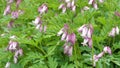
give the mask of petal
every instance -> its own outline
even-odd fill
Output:
[[[116,34],[119,35],[119,29],[117,25],[116,28]]]

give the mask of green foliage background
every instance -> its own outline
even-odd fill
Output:
[[[98,54],[102,51],[104,46],[110,46],[112,50],[112,55],[105,54],[97,63],[97,64],[96,68],[120,68],[120,35],[115,36],[115,38],[108,37],[108,34],[112,28],[113,27],[117,25],[120,29],[120,17],[115,16],[114,13],[116,11],[120,12],[120,0],[107,0],[103,3],[102,4],[98,2],[98,6],[99,8],[100,9],[96,10],[90,5],[88,5],[88,0],[77,0],[76,3],[77,8],[75,13],[70,11],[69,8],[66,13],[63,14],[58,8],[60,4],[61,3],[57,0],[24,0],[20,5],[19,9],[24,10],[24,14],[19,16],[19,17],[14,24],[16,26],[9,30],[7,27],[7,25],[11,19],[10,15],[6,16],[3,16],[3,13],[6,6],[6,1],[2,0],[0,0],[0,34],[5,34],[5,36],[1,37],[0,38],[0,68],[4,68],[6,62],[11,61],[11,68],[92,68],[92,63],[90,59],[92,59],[93,54]],[[73,56],[69,57],[63,54],[63,48],[64,42],[60,41],[60,37],[57,36],[57,32],[63,27],[64,23],[65,23],[69,24],[70,28],[74,31],[77,37],[77,39],[73,52]],[[92,38],[93,40],[93,48],[85,47],[82,46],[81,43],[83,40],[77,31],[78,28],[84,24],[89,22],[93,25],[94,29],[94,33]],[[24,54],[23,56],[19,58],[17,65],[13,63],[13,54],[10,52],[4,50],[7,46],[9,41],[9,37],[13,35],[16,35],[17,37],[16,41],[18,41],[20,45],[19,45],[22,49],[23,47]],[[45,33],[40,33],[39,30],[36,30],[35,27],[32,22],[39,14],[37,11],[38,7],[45,2],[48,6],[48,11],[47,13],[43,15],[42,19],[47,26],[47,32]],[[81,14],[80,9],[82,9],[86,5],[90,7],[90,10],[84,12],[84,14]],[[14,2],[12,9],[13,10],[15,10],[15,4]]]

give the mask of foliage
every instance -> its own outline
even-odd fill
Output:
[[[102,4],[98,2],[99,9],[95,10],[92,6],[88,5],[88,0],[77,0],[76,3],[77,6],[76,13],[72,12],[68,9],[66,13],[61,13],[61,10],[58,10],[60,3],[58,0],[23,0],[19,8],[20,9],[24,10],[24,14],[19,16],[19,18],[14,22],[15,27],[11,28],[12,29],[7,28],[7,25],[11,19],[10,15],[4,16],[3,15],[4,10],[6,6],[6,1],[4,0],[0,0],[0,34],[4,34],[6,35],[0,37],[0,68],[4,68],[5,64],[9,61],[11,62],[11,68],[92,68],[92,62],[91,60],[93,55],[96,54],[100,53],[103,49],[104,46],[110,46],[112,50],[112,55],[107,55],[109,54],[104,55],[97,63],[96,68],[119,68],[120,66],[120,43],[119,38],[120,40],[120,35],[118,35],[113,38],[109,37],[108,34],[111,31],[112,27],[116,26],[117,25],[120,29],[120,21],[119,17],[115,16],[113,12],[118,11],[120,12],[120,0],[107,0],[103,3]],[[63,49],[64,41],[60,41],[60,37],[57,36],[57,32],[62,28],[65,23],[69,24],[70,28],[75,32],[77,40],[76,39],[76,44],[74,45],[73,54],[71,57],[68,56],[63,53]],[[89,23],[89,22],[93,25],[94,29],[93,38],[92,36],[93,42],[93,47],[92,49],[86,46],[82,46],[81,42],[84,40],[82,38],[77,31],[78,28],[84,24]],[[13,54],[10,52],[5,50],[7,46],[10,39],[8,38],[13,35],[17,36],[17,37],[16,41],[20,44],[19,46],[23,49],[24,53],[24,55],[20,57],[17,64],[13,64]],[[32,22],[39,14],[37,11],[38,7],[44,3],[48,4],[48,11],[47,13],[43,15],[42,19],[47,25],[47,31],[44,33],[39,32],[39,30],[36,30],[35,27]],[[80,9],[87,5],[90,7],[90,10],[84,12],[84,16],[80,11]],[[15,10],[15,4],[13,4],[12,10]]]

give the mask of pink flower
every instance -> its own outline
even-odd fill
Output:
[[[85,26],[82,31],[81,35],[83,38],[87,36],[88,30],[87,26],[86,28]]]
[[[70,8],[72,4],[70,3],[72,2],[68,2],[67,5],[68,8]]]
[[[115,28],[112,28],[111,32],[109,33],[109,37],[110,36],[114,37],[115,35]]]
[[[104,55],[104,52],[102,52],[98,54],[97,57],[100,58]]]
[[[18,57],[19,55],[22,56],[23,54],[23,50],[21,48],[16,51],[14,56]]]
[[[111,56],[112,52],[109,46],[105,46],[103,50],[105,53],[109,53]]]
[[[82,25],[82,26],[78,28],[78,32],[82,33],[80,32],[82,32],[84,27],[86,27],[86,24]]]
[[[73,48],[72,46],[68,45],[68,43],[65,43],[64,46],[64,54],[69,55],[67,56],[72,56],[72,52]]]
[[[76,6],[72,6],[71,10],[72,8],[72,11],[74,11],[76,10]]]
[[[93,3],[93,6],[97,11],[98,7],[97,3]]]
[[[68,33],[66,40],[66,41],[72,43],[70,44],[74,45],[76,40],[76,35],[73,33],[69,34]]]
[[[57,33],[57,37],[58,36],[62,35],[61,39],[62,41],[65,40],[68,34],[68,30],[69,28],[67,24],[66,23],[62,29],[61,27],[61,30]]]
[[[37,17],[36,17],[35,21],[32,22],[36,25],[43,23],[42,22],[39,16]]]
[[[84,40],[81,44],[83,44],[84,47],[86,45],[87,47],[87,43],[91,49],[92,45],[92,40],[93,28],[91,24],[85,24],[81,26],[78,30],[78,31]]]
[[[67,9],[68,8],[72,10],[74,12],[76,10],[75,1],[73,0],[65,0],[65,2],[61,4],[60,5],[58,9],[62,9],[62,13],[65,13]]]
[[[85,24],[81,26],[78,30],[79,33],[81,33],[81,36],[84,38],[91,38],[92,37],[93,29],[92,25],[90,23],[89,25]]]
[[[18,8],[20,3],[21,3],[22,0],[16,0],[16,8]]]
[[[38,11],[41,15],[42,14],[48,11],[48,8],[46,4],[42,4],[38,9]]]
[[[90,23],[90,27],[87,34],[87,37],[90,38],[92,37],[93,29],[92,25]]]
[[[109,36],[114,37],[115,35],[119,35],[119,29],[117,25],[116,27],[112,28],[111,32],[110,30]]]
[[[10,13],[11,11],[11,6],[9,5],[8,4],[4,11],[4,15],[3,13],[4,16]]]
[[[18,61],[19,54],[21,57],[23,55],[23,51],[20,47],[19,49],[15,51],[14,58],[14,63],[16,64]]]
[[[17,19],[19,15],[18,11],[13,11],[11,14],[13,19]]]
[[[96,66],[96,62],[98,62],[98,61],[104,54],[104,52],[101,52],[101,53],[97,55],[93,55],[93,62],[94,60],[93,64],[94,68]]]

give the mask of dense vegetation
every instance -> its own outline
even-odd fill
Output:
[[[94,68],[92,67],[101,68],[120,68],[120,36],[119,32],[120,24],[120,0],[66,0],[0,0],[0,68],[33,68]]]

